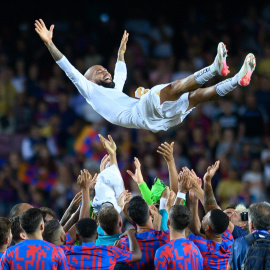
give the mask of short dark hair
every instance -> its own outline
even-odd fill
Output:
[[[212,225],[212,227],[213,231],[217,234],[221,234],[225,232],[228,227],[229,223],[229,219],[228,217],[222,210],[218,209],[215,209],[211,210],[210,216],[209,218]]]
[[[181,232],[188,227],[192,219],[192,213],[186,206],[180,205],[174,205],[171,209],[169,214],[170,226],[175,230]]]
[[[20,219],[20,223],[22,227],[27,234],[31,234],[35,232],[38,228],[43,219],[42,212],[37,208],[30,208],[32,209],[28,209],[28,210],[21,214]]]
[[[132,220],[134,222],[140,226],[144,226],[147,222],[149,218],[149,208],[147,204],[143,198],[139,196],[134,196],[130,201],[128,205],[127,210],[129,216]]]
[[[9,234],[11,227],[11,223],[9,219],[8,218],[0,217],[0,246],[4,245],[5,241],[5,240],[9,235]]]
[[[46,215],[48,214],[52,216],[54,219],[56,216],[56,214],[51,208],[47,207],[40,207],[39,209],[42,211],[44,219],[45,219]]]
[[[253,223],[254,228],[258,230],[264,230],[269,231],[270,229],[270,204],[266,202],[261,202],[259,203],[255,203],[250,205],[249,210],[249,218]]]
[[[232,205],[228,205],[224,210],[231,209],[236,209],[236,205],[234,204],[230,204]]]
[[[112,206],[108,206],[102,209],[101,210],[98,215],[98,219],[100,227],[107,233],[105,234],[111,235],[115,234],[115,231],[119,221],[119,214],[116,209]]]
[[[42,236],[43,234],[43,239],[48,242],[53,243],[54,243],[56,236],[58,232],[61,227],[61,226],[58,220],[53,219],[46,222],[45,225],[44,230]]]
[[[20,233],[24,233],[24,231],[21,226],[20,223],[20,217],[18,216],[11,218],[10,220],[12,224],[11,227],[12,236],[13,240],[17,243],[21,240],[20,235]]]
[[[94,235],[97,231],[97,225],[96,221],[90,218],[84,218],[80,220],[76,223],[76,228],[78,235],[84,238],[90,238],[94,236]]]
[[[10,210],[10,218],[14,218],[14,217],[18,216],[18,215],[20,211],[20,206],[23,204],[21,203],[17,204]]]

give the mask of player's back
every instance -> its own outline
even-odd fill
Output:
[[[142,252],[142,257],[141,261],[134,263],[130,263],[130,268],[136,270],[150,270],[155,269],[154,264],[155,253],[158,248],[159,248],[170,241],[170,238],[169,231],[158,231],[154,229],[151,229],[146,232],[140,233],[136,233],[136,237]],[[124,250],[129,250],[129,242],[127,237],[120,239],[121,248],[126,249]]]
[[[194,242],[194,243],[199,249],[203,257],[204,261],[204,268],[209,267],[206,269],[216,269],[225,270],[227,269],[227,266],[231,252],[231,248],[233,243],[233,238],[231,233],[227,230],[223,233],[222,238],[222,243],[219,243],[211,240],[207,240],[202,237],[198,236],[196,236],[193,234],[189,235],[188,239]]]
[[[63,251],[60,248],[45,241],[36,239],[27,239],[14,246],[10,247],[2,257],[0,263],[0,270],[21,270],[54,270],[59,269],[64,270],[68,270],[67,261]]]
[[[192,241],[187,239],[183,238],[181,239],[171,240],[170,242],[163,246],[158,249],[155,256],[155,264],[156,270],[164,270],[168,269],[172,270],[179,269],[193,270],[194,269],[199,270],[203,270],[203,259],[201,254],[199,250]]]
[[[65,252],[70,270],[92,269],[99,270],[113,270],[115,265],[117,262],[126,264],[130,262],[132,258],[132,252],[128,251],[122,250],[114,246],[104,246],[106,245],[97,246],[93,243],[82,243],[82,246],[72,246]]]

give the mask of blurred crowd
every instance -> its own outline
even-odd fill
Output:
[[[233,76],[241,66],[247,52],[253,52],[257,58],[257,67],[250,86],[246,89],[238,87],[229,95],[215,102],[200,105],[178,126],[167,131],[155,134],[148,131],[128,129],[112,125],[100,117],[86,102],[52,59],[44,45],[36,35],[32,22],[22,23],[15,29],[3,28],[0,40],[0,216],[7,216],[14,203],[27,202],[36,207],[47,205],[53,208],[60,216],[78,190],[76,180],[81,168],[86,168],[91,172],[97,172],[103,155],[97,134],[111,134],[118,146],[118,161],[127,189],[135,194],[140,192],[125,170],[133,169],[133,156],[140,158],[146,183],[151,186],[156,176],[163,180],[165,184],[169,183],[166,161],[156,151],[161,142],[174,142],[174,154],[176,163],[179,169],[185,166],[196,169],[197,176],[202,177],[210,163],[217,159],[221,161],[220,169],[213,180],[213,187],[218,201],[223,209],[229,204],[248,204],[269,199],[270,195],[270,50],[270,5],[265,5],[258,9],[254,7],[247,8],[243,14],[237,14],[233,8],[229,17],[222,12],[222,7],[216,3],[212,17],[216,23],[210,26],[208,15],[193,7],[186,10],[185,23],[176,26],[166,14],[157,16],[155,20],[150,20],[144,12],[134,9],[133,15],[121,21],[104,13],[91,29],[80,20],[57,20],[50,22],[55,24],[54,42],[64,55],[83,73],[92,65],[103,64],[113,74],[117,51],[124,28],[130,33],[130,37],[125,58],[128,70],[128,77],[124,90],[128,95],[133,96],[137,87],[142,86],[146,88],[185,77],[212,63],[216,54],[216,48],[219,41],[224,41],[229,51],[228,63]],[[220,81],[217,76],[206,85],[212,85]]]

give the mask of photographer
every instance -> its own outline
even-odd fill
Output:
[[[235,240],[240,237],[243,236],[247,235],[249,233],[248,226],[248,209],[242,204],[238,204],[235,209],[230,216],[226,213],[226,209],[225,211],[224,209],[224,214],[225,212],[231,221],[228,228],[232,233],[233,236]]]
[[[270,243],[266,241],[270,239],[270,204],[266,202],[256,203],[252,204],[249,208],[249,229],[252,233],[244,237],[243,236],[237,239],[233,244],[228,266],[227,270],[234,269],[243,269],[240,267],[245,267],[245,269],[250,269],[249,267],[256,265],[256,269],[270,269],[265,267],[265,265],[260,265],[260,262],[264,262],[270,264],[269,260],[266,260],[266,256],[269,256]]]

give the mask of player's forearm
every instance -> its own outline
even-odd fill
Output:
[[[79,219],[85,218],[89,218],[90,214],[90,200],[89,189],[83,189],[82,192],[82,207],[80,213]]]
[[[136,262],[142,259],[142,253],[139,245],[135,235],[135,232],[131,231],[128,232],[128,237],[130,245],[130,248],[129,248],[132,253],[132,258],[131,262]]]
[[[118,165],[116,153],[112,154],[109,155],[110,159],[110,165],[111,167],[114,163],[116,167],[119,168]]]
[[[65,212],[60,221],[60,223],[62,226],[66,226],[65,225],[70,218],[72,214],[69,208],[65,211]]]
[[[63,55],[56,47],[52,41],[49,43],[44,45],[48,46],[47,47],[50,53],[55,61],[59,61],[63,56]]]
[[[153,225],[154,229],[159,231],[160,230],[162,217],[160,214],[156,214],[153,219]]]
[[[175,201],[174,205],[183,205],[185,200],[181,198],[177,197]]]
[[[79,207],[76,212],[72,215],[71,216],[68,220],[63,227],[64,231],[67,232],[69,231],[74,224],[78,221],[80,212],[80,207]]]
[[[194,203],[193,201],[190,205],[190,209],[192,213],[192,220],[189,226],[189,228],[193,234],[198,235],[200,232],[201,224],[198,213],[198,199],[194,199]]]
[[[215,198],[211,183],[205,183],[204,188],[204,204],[203,202],[204,208],[206,213],[213,209],[220,209],[220,208],[217,203]]]
[[[175,162],[174,160],[167,162],[169,174],[170,188],[170,189],[176,193],[178,192],[178,175],[176,167]]]
[[[194,192],[196,196],[201,202],[203,205],[204,201],[204,191],[201,187],[197,186],[193,187],[192,189]]]
[[[119,50],[118,55],[117,61],[120,61],[125,62],[124,55],[124,53],[120,51]]]

